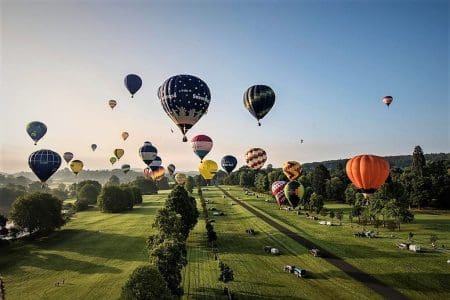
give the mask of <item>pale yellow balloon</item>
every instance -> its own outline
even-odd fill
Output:
[[[77,175],[83,168],[83,162],[79,160],[74,160],[70,163],[70,167],[73,173]]]
[[[217,163],[211,160],[204,160],[203,162],[199,164],[198,169],[200,173],[205,180],[208,180],[213,179],[218,170],[218,166]]]
[[[121,137],[122,135],[122,139],[125,141],[129,136],[129,133],[127,132],[122,132]]]
[[[122,149],[115,149],[114,151],[114,155],[116,156],[119,161],[120,159],[124,154],[124,150]]]

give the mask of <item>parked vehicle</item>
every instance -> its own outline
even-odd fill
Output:
[[[285,265],[283,269],[285,272],[293,273],[295,268],[297,268],[293,265]]]
[[[302,269],[298,267],[295,267],[293,271],[293,272],[298,278],[303,277],[307,276],[306,275],[306,270]]]
[[[322,252],[320,250],[316,248],[313,248],[308,251],[315,257],[320,257],[322,256]]]

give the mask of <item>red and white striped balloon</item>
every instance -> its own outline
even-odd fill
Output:
[[[263,149],[259,148],[252,148],[246,152],[245,157],[246,162],[249,167],[255,170],[257,170],[261,169],[267,160],[267,156],[265,151]]]
[[[286,182],[284,181],[275,181],[272,185],[272,192],[277,201],[279,207],[281,207],[281,205],[286,203],[286,197],[284,192],[284,188],[286,184]]]

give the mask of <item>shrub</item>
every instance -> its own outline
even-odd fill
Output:
[[[102,190],[98,198],[98,205],[100,209],[104,212],[117,213],[122,212],[126,210],[132,209],[133,205],[133,195],[129,190],[125,188],[121,188],[117,186],[105,186]]]
[[[78,211],[82,211],[88,209],[89,205],[88,201],[85,199],[77,199],[79,200],[75,201],[75,210]]]
[[[172,299],[171,295],[166,283],[158,271],[154,266],[149,265],[147,266],[141,266],[136,268],[130,276],[128,280],[122,288],[121,299],[134,299],[138,300],[153,299]]]
[[[92,205],[96,204],[98,195],[99,195],[100,191],[97,186],[89,183],[84,185],[78,190],[78,195],[77,200],[86,203],[86,205],[92,204]]]

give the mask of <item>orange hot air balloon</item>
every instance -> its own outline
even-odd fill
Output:
[[[122,131],[121,136],[124,141],[129,137],[129,133],[127,132],[123,132]]]
[[[389,175],[389,171],[390,167],[388,162],[383,158],[378,156],[372,155],[360,155],[354,157],[347,162],[346,167],[346,172],[348,177],[356,187],[362,191],[365,197],[367,197],[367,194],[372,194],[385,182]]]

